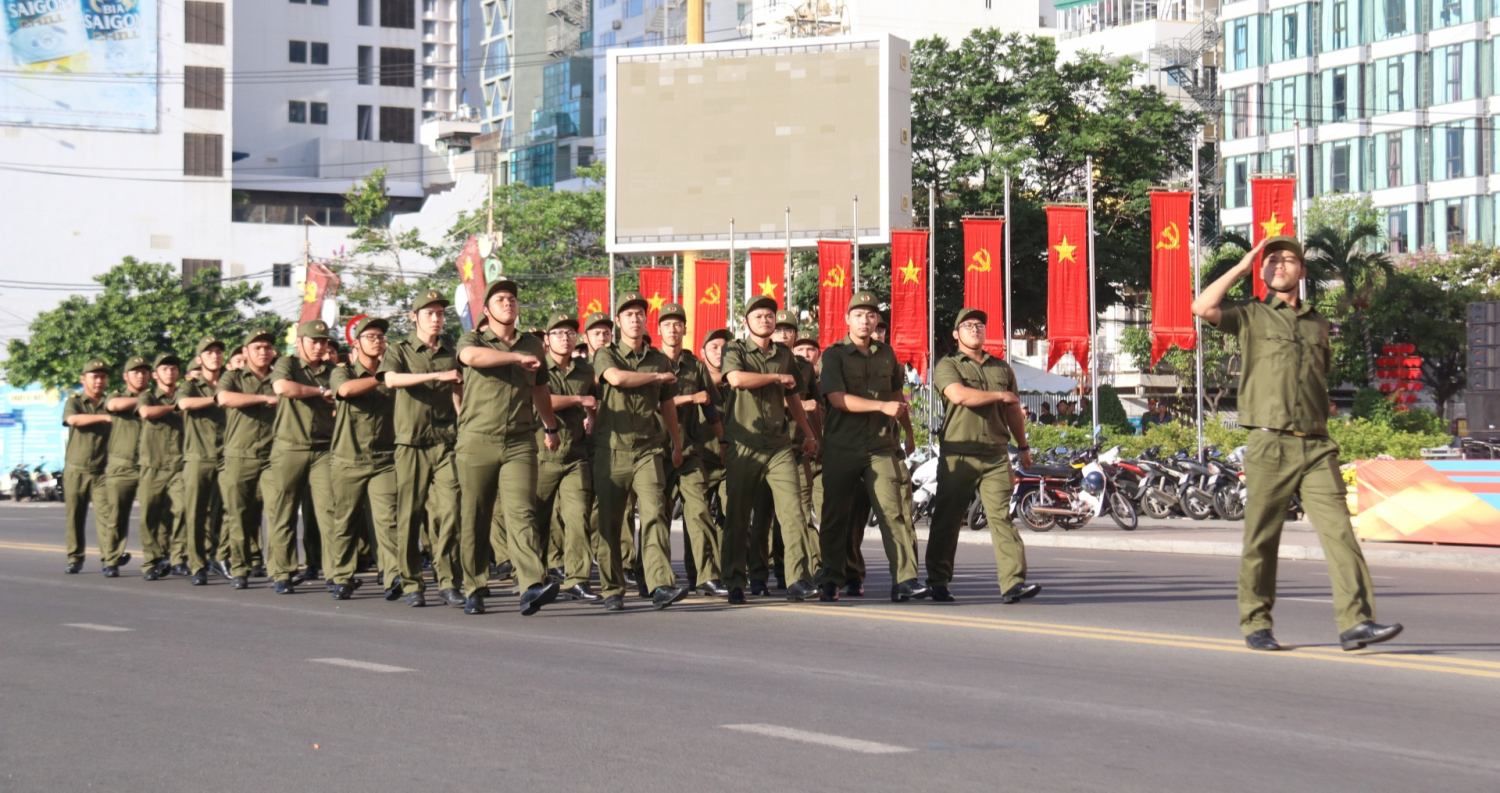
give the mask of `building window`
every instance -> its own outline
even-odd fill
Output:
[[[382,47],[380,51],[380,85],[384,86],[405,87],[415,87],[415,51],[411,49]]]
[[[597,39],[599,46],[606,48],[616,45],[617,41],[617,36],[616,31],[611,30],[600,33]]]
[[[1404,63],[1399,60],[1394,60],[1386,67],[1387,91],[1387,112],[1397,112],[1405,110],[1404,103]]]
[[[312,5],[316,5],[329,6],[329,0],[310,0]]]
[[[1281,132],[1293,129],[1296,118],[1296,103],[1297,99],[1295,82],[1290,79],[1282,83],[1281,110],[1282,123]]]
[[[186,66],[184,74],[184,107],[190,109],[224,110],[224,69],[215,67]]]
[[[183,259],[181,264],[182,280],[184,286],[190,286],[201,271],[212,270],[222,273],[222,260],[194,259]]]
[[[374,24],[373,17],[373,0],[358,0],[357,5],[357,23],[361,26],[371,26]]]
[[[312,64],[325,65],[329,64],[329,47],[328,43],[316,42],[312,42],[310,46],[310,60]]]
[[[1441,8],[1440,12],[1441,26],[1447,26],[1459,23],[1463,21],[1462,7],[1461,0],[1441,0]]]
[[[1452,125],[1446,131],[1446,179],[1460,178],[1465,175],[1464,156],[1464,128],[1460,125]]]
[[[357,48],[357,82],[361,85],[372,85],[374,80],[374,47],[359,44]]]
[[[424,20],[422,24],[422,29],[424,37],[432,37],[436,36],[436,21],[430,20]]]
[[[623,12],[624,18],[631,18],[642,15],[644,9],[644,0],[625,0],[625,6]]]
[[[380,142],[411,143],[415,142],[415,112],[413,108],[390,107],[380,107],[379,138]]]
[[[292,284],[292,264],[272,264],[272,287],[290,287]]]
[[[1332,121],[1346,121],[1348,116],[1347,85],[1347,74],[1341,69],[1334,72],[1331,76]]]
[[[1446,55],[1446,91],[1447,101],[1459,101],[1463,99],[1463,54],[1461,45],[1448,47]]]
[[[436,15],[436,0],[423,0],[423,13],[426,15]]]
[[[1247,163],[1240,161],[1235,161],[1232,167],[1232,185],[1234,206],[1239,207],[1248,205],[1248,170]]]
[[[307,42],[293,40],[289,42],[289,62],[298,63],[307,63]]]
[[[185,18],[185,43],[220,45],[224,45],[224,2],[200,2],[196,0],[189,0],[184,4]]]
[[[307,102],[299,100],[290,100],[288,106],[288,121],[291,123],[306,123],[307,119]]]
[[[390,28],[415,29],[416,16],[414,0],[380,0],[380,26]]]
[[[1283,59],[1297,58],[1298,54],[1298,18],[1295,12],[1285,14],[1282,18]]]
[[[424,43],[422,46],[423,57],[424,61],[430,61],[436,57],[436,44],[432,43]]]
[[[742,23],[750,12],[750,7],[748,3],[741,2],[737,4],[737,21]]]
[[[319,124],[326,125],[328,122],[328,107],[327,103],[321,102],[310,102],[310,120],[312,124]]]
[[[1401,211],[1391,211],[1387,213],[1388,237],[1391,253],[1404,253],[1408,251],[1407,215],[1404,210]]]
[[[289,2],[299,4],[306,4],[307,0],[289,0]]]
[[[367,141],[374,139],[374,116],[373,107],[368,105],[357,105],[357,119],[356,140]]]
[[[1402,136],[1399,132],[1388,134],[1387,139],[1387,187],[1399,187],[1403,185],[1403,153]]]
[[[1406,33],[1406,0],[1385,0],[1384,6],[1385,12],[1385,33],[1388,38]]]
[[[1339,49],[1350,46],[1348,0],[1335,0],[1332,6],[1332,49]]]
[[[430,65],[425,65],[422,67],[423,83],[430,83],[436,79],[436,66]]]
[[[429,107],[436,103],[437,95],[436,89],[428,88],[423,88],[423,105]]]
[[[1231,92],[1230,102],[1232,117],[1232,137],[1236,139],[1244,138],[1249,136],[1249,98],[1247,89],[1239,89]]]
[[[184,175],[189,176],[222,177],[223,173],[222,163],[223,157],[223,136],[219,134],[184,133]]]
[[[1449,201],[1445,207],[1446,231],[1447,245],[1451,249],[1460,245],[1465,241],[1465,235],[1463,211],[1463,205],[1461,201]]]
[[[1333,145],[1331,153],[1331,189],[1335,192],[1350,192],[1350,163],[1351,147],[1346,143]]]
[[[460,77],[466,77],[468,73],[468,63],[470,48],[470,19],[469,0],[462,0],[460,5],[459,70]]]

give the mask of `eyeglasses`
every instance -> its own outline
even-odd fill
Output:
[[[361,334],[358,338],[363,341],[375,343],[384,343],[388,341],[387,337],[383,334]]]
[[[959,326],[959,330],[964,331],[976,332],[983,331],[986,327],[986,323],[971,321],[962,323]]]
[[[570,328],[559,328],[548,331],[548,335],[555,335],[561,337],[573,337],[578,335],[578,332]]]

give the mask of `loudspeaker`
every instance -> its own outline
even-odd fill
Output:
[[[1468,304],[1468,326],[1467,385],[1464,396],[1470,437],[1493,442],[1500,441],[1500,301]]]

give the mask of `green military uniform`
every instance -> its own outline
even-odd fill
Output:
[[[1225,303],[1217,329],[1237,336],[1244,357],[1239,394],[1239,425],[1250,428],[1245,466],[1248,501],[1246,506],[1244,550],[1239,578],[1240,627],[1246,636],[1272,626],[1279,541],[1291,495],[1298,493],[1323,547],[1330,575],[1338,626],[1341,632],[1374,618],[1373,583],[1351,526],[1338,459],[1340,447],[1328,437],[1326,373],[1330,365],[1329,322],[1304,301],[1297,308],[1271,295],[1264,302]]]
[[[1003,402],[968,408],[949,400],[943,391],[954,384],[988,392],[1016,392],[1016,377],[1009,363],[982,350],[978,361],[959,351],[941,358],[934,369],[933,385],[944,401],[945,411],[941,432],[935,501],[926,552],[927,584],[946,588],[953,580],[953,569],[960,528],[976,490],[987,514],[1001,592],[1007,592],[1026,581],[1026,564],[1024,546],[1008,512],[1013,486],[1007,448],[1010,438]],[[987,316],[977,309],[963,309],[958,313],[954,328],[971,318],[986,322]]]
[[[776,515],[783,529],[786,577],[794,585],[812,585],[811,546],[813,539],[801,504],[802,472],[797,460],[798,450],[792,447],[790,423],[794,420],[786,405],[787,397],[805,391],[802,375],[789,348],[773,342],[764,350],[751,340],[732,340],[725,344],[722,370],[726,380],[734,372],[761,375],[792,375],[796,383],[789,389],[776,382],[755,388],[726,388],[724,420],[725,438],[731,443],[726,474],[727,489],[726,524],[720,562],[726,587],[742,590],[750,579],[753,564],[746,559],[752,541],[756,544],[751,559],[764,548],[765,538],[748,537],[752,511],[762,485],[770,486]],[[745,315],[762,308],[775,308],[775,301],[763,296],[746,305]],[[801,599],[795,592],[790,597]]]
[[[225,408],[225,425],[222,454],[224,463],[219,482],[229,536],[229,546],[232,577],[242,578],[261,563],[261,528],[270,482],[270,457],[275,436],[276,407],[262,404],[244,408]],[[215,394],[233,393],[262,397],[275,397],[270,370],[263,379],[248,366],[241,369],[223,372]],[[251,333],[245,344],[275,339],[269,331],[257,330]]]
[[[621,530],[626,524],[629,497],[634,494],[640,520],[640,574],[649,592],[676,585],[670,559],[670,524],[667,510],[664,450],[670,441],[659,415],[664,403],[670,403],[676,393],[675,386],[654,383],[626,389],[609,384],[605,378],[611,368],[628,373],[671,373],[674,364],[664,354],[644,343],[639,353],[620,340],[597,350],[593,364],[600,383],[600,399],[594,435],[594,489],[599,508],[599,563],[602,593],[606,598],[623,594],[625,585],[622,544],[630,541]],[[638,293],[631,292],[621,296],[616,313],[646,300]]]
[[[382,383],[359,395],[347,397],[338,394],[342,386],[353,381],[377,378],[376,370],[365,367],[358,350],[351,351],[351,362],[335,367],[330,377],[329,389],[335,393],[337,407],[331,449],[334,523],[324,553],[329,579],[337,584],[352,584],[358,563],[358,549],[362,526],[355,516],[367,514],[374,534],[379,568],[385,573],[387,588],[399,573],[397,530],[398,525],[395,412],[395,393]],[[384,319],[366,318],[352,328],[356,338],[368,329],[388,330],[390,324]],[[368,499],[368,513],[362,510]]]
[[[109,411],[112,418],[108,447],[108,462],[105,474],[107,515],[100,527],[104,530],[98,539],[105,567],[115,567],[126,547],[131,509],[139,487],[139,445],[141,430],[141,422],[133,406],[125,411]],[[124,371],[150,368],[150,363],[138,355],[127,362]],[[105,404],[114,399],[138,399],[140,395],[127,388],[106,397]],[[160,562],[158,557],[148,556],[142,560],[143,567]]]
[[[773,493],[768,483],[763,483],[759,490],[753,512],[751,528],[750,579],[754,581],[766,581],[772,568],[784,583],[784,539],[781,524],[775,517]],[[800,472],[801,487],[799,496],[809,531],[814,527],[812,501],[813,479],[813,464],[817,458],[816,454],[804,454],[801,450],[806,437],[800,426],[790,421],[788,429]],[[812,364],[794,354],[792,360],[797,369],[803,386],[796,396],[801,401],[817,398],[816,372]],[[798,328],[797,317],[793,311],[777,311],[776,328],[789,327],[795,332]],[[811,570],[818,570],[820,555],[815,537],[809,544],[809,566]],[[816,414],[807,414],[809,426],[815,424]]]
[[[85,426],[69,427],[64,466],[64,496],[66,512],[66,551],[69,564],[82,564],[85,553],[85,523],[89,504],[93,503],[97,536],[106,536],[107,492],[104,483],[108,447],[112,422],[99,422]],[[106,415],[104,405],[107,398],[103,394],[97,403],[79,392],[69,396],[65,404],[63,416],[64,422],[73,415]],[[102,371],[107,374],[110,367],[103,361],[95,358],[86,364],[81,374]]]
[[[175,391],[166,391],[158,384],[142,393],[138,399],[138,415],[140,407],[174,407],[172,412],[159,419],[142,419],[139,458],[140,498],[142,507],[141,526],[141,539],[144,556],[148,559],[169,558],[176,564],[186,564],[187,556],[183,502],[183,423],[181,413],[175,409]],[[158,356],[153,369],[168,364],[182,365],[180,359],[170,354]]]
[[[702,406],[690,403],[677,406],[679,434],[683,448],[683,465],[672,466],[669,456],[663,459],[667,467],[667,493],[668,515],[679,497],[683,503],[685,569],[690,572],[688,586],[717,584],[721,577],[719,563],[721,548],[718,527],[710,513],[711,472],[721,464],[713,425],[719,423],[715,401],[721,401],[706,365],[691,352],[683,348],[672,362],[672,373],[678,378],[674,388],[677,397],[706,393],[709,404]],[[671,318],[686,320],[686,311],[678,303],[661,306],[659,317],[661,321]],[[670,442],[664,450],[670,453]]]
[[[592,467],[587,455],[585,424],[589,411],[579,404],[555,411],[560,444],[557,451],[546,450],[544,430],[538,428],[536,441],[540,450],[536,507],[537,525],[544,529],[539,539],[549,548],[561,545],[560,565],[567,573],[563,585],[566,590],[589,583],[592,566],[592,551],[587,530],[587,514],[592,511],[594,498]],[[599,397],[594,369],[586,362],[569,358],[560,366],[549,352],[543,360],[552,396]],[[550,329],[577,325],[576,319],[566,313],[553,318]]]
[[[901,505],[901,460],[897,447],[895,423],[882,412],[854,413],[832,408],[825,419],[824,440],[824,500],[822,505],[820,535],[823,568],[821,580],[842,586],[848,578],[847,566],[851,534],[863,532],[863,525],[851,526],[852,493],[863,491],[877,516],[893,582],[902,583],[918,577],[913,551],[914,533]],[[824,351],[821,361],[820,389],[824,395],[842,393],[878,401],[900,401],[903,384],[902,371],[890,345],[870,340],[868,352],[862,352],[849,336]],[[862,292],[852,298],[850,308],[878,308],[873,294]]]
[[[275,437],[270,459],[270,478],[267,490],[268,536],[268,573],[273,582],[289,581],[297,571],[297,517],[299,502],[316,514],[318,527],[315,531],[303,521],[304,560],[310,577],[322,564],[322,548],[329,546],[329,533],[335,524],[330,449],[334,426],[333,404],[322,396],[304,398],[279,397],[276,409]],[[295,355],[280,358],[271,371],[270,382],[288,381],[299,385],[318,388],[328,395],[332,367],[322,362],[310,363]],[[326,323],[312,319],[298,327],[298,338],[330,338]]]
[[[429,530],[424,543],[431,558],[439,589],[458,589],[461,584],[457,548],[459,491],[454,459],[457,416],[452,382],[431,381],[396,390],[394,411],[396,480],[398,485],[396,553],[405,594],[425,591],[419,539],[423,539],[423,526]],[[382,361],[379,374],[427,374],[457,370],[456,351],[439,337],[431,347],[414,336],[390,345]],[[435,305],[448,306],[448,301],[435,291],[427,291],[414,305],[413,312]]]
[[[517,363],[497,367],[479,368],[463,365],[465,407],[458,419],[456,463],[460,486],[459,554],[465,596],[470,598],[486,594],[491,554],[488,540],[497,507],[502,514],[506,531],[507,546],[520,590],[543,584],[546,579],[544,553],[537,536],[536,501],[538,469],[536,432],[541,425],[535,406],[536,389],[547,385],[547,371],[541,365],[533,372]],[[544,355],[540,340],[519,331],[509,344],[494,331],[493,323],[482,330],[469,331],[459,341],[456,349],[460,356],[470,346],[533,356],[540,361]],[[517,290],[513,281],[498,281],[490,287],[486,300],[499,289]]]
[[[626,575],[641,576],[638,568],[640,560],[636,552],[635,529],[636,496],[632,491],[627,498],[618,535],[622,569]],[[603,534],[597,531],[599,512],[599,502],[596,495],[593,511],[589,515],[589,532],[597,559],[607,555],[601,543]],[[613,320],[605,312],[593,312],[587,316],[584,326],[585,333],[596,326],[605,325],[613,329]],[[588,443],[586,454],[592,461],[596,444]],[[590,351],[587,361],[591,366],[595,365],[596,351]]]
[[[691,534],[684,533],[684,566],[689,582],[696,582],[701,586],[704,582],[713,581],[722,587],[722,573],[717,565],[722,552],[722,536],[724,525],[724,506],[727,502],[727,495],[724,491],[726,445],[712,429],[710,422],[718,424],[722,433],[722,412],[725,404],[724,397],[725,386],[715,381],[704,359],[700,358],[703,369],[703,382],[709,394],[710,404],[700,411],[704,420],[699,429],[709,431],[702,435],[700,458],[710,519],[710,530],[715,542],[711,555],[705,557],[712,560],[714,579],[698,573],[696,560],[700,553],[693,548]],[[703,341],[705,348],[710,341],[722,339],[726,342],[733,338],[727,329],[716,329],[708,334]]]
[[[224,465],[222,451],[226,410],[217,404],[194,410],[183,410],[182,403],[184,399],[214,398],[216,386],[200,378],[188,378],[177,387],[176,399],[183,418],[183,508],[187,533],[186,546],[189,570],[194,574],[206,569],[211,561],[230,562],[234,552],[223,528],[223,503],[219,488],[219,477]],[[225,345],[212,336],[201,340],[196,349],[199,355],[211,347]],[[220,371],[221,382],[225,373]]]
[[[820,455],[814,455],[805,460],[805,469],[808,474],[808,484],[804,489],[804,505],[810,516],[810,525],[815,525],[815,520],[821,520],[821,508],[823,496],[822,481],[822,464]],[[808,381],[807,395],[804,399],[814,401],[818,406],[816,412],[808,414],[809,423],[820,438],[822,437],[823,417],[826,412],[826,402],[820,388],[818,367],[799,357],[800,365]],[[804,337],[799,339],[793,347],[794,352],[803,345],[817,346],[817,340]],[[819,549],[819,568],[821,558]]]

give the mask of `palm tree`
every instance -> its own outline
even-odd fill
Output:
[[[1306,255],[1308,299],[1316,305],[1327,282],[1337,279],[1344,289],[1334,304],[1334,315],[1345,319],[1346,330],[1362,335],[1365,363],[1364,370],[1367,384],[1374,362],[1372,343],[1364,314],[1370,307],[1370,299],[1377,283],[1394,272],[1392,264],[1386,254],[1374,249],[1373,243],[1381,238],[1380,226],[1373,222],[1360,222],[1346,228],[1328,227],[1319,228],[1306,237]]]

